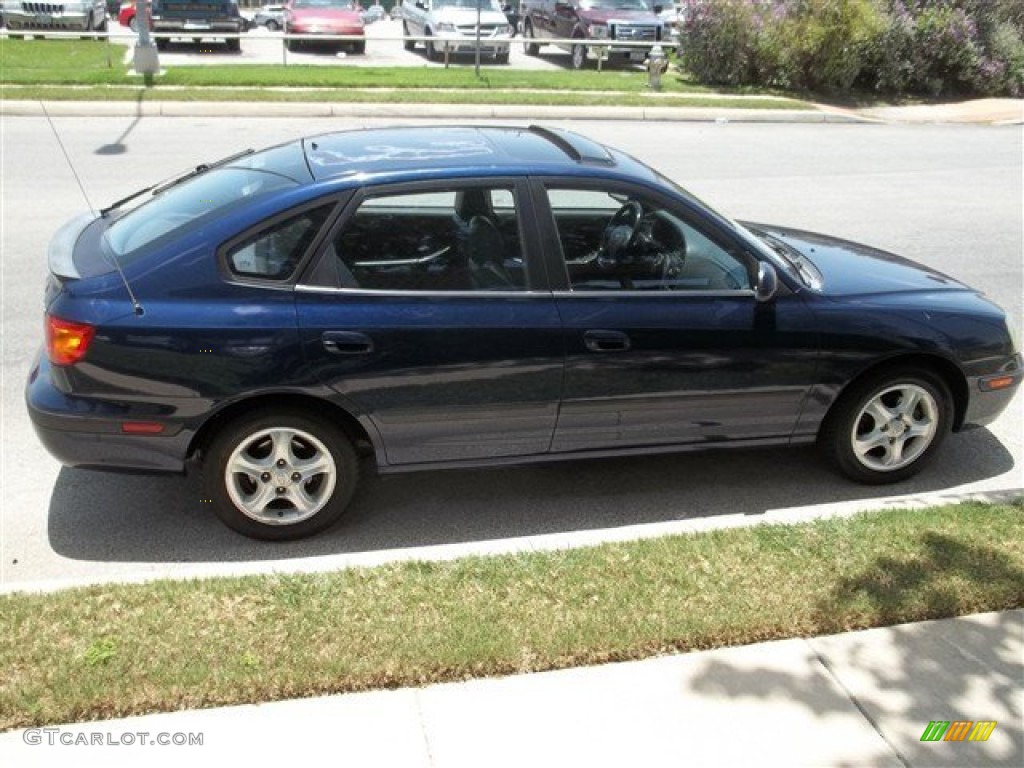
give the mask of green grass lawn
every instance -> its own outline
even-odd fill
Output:
[[[0,649],[0,729],[462,679],[639,658],[669,652],[703,649],[1024,606],[1024,503],[996,505],[971,504],[905,511],[888,511],[792,526],[769,525],[554,552],[470,558],[444,563],[413,562],[315,575],[285,575],[95,587],[48,594],[17,594],[0,597],[3,632]]]
[[[750,98],[724,98],[677,76],[665,76],[661,93],[650,93],[645,72],[630,70],[542,72],[513,70],[506,67],[485,68],[477,79],[472,67],[338,67],[233,64],[171,68],[156,78],[150,87],[142,87],[141,79],[124,67],[125,46],[93,41],[55,40],[6,40],[0,43],[0,79],[3,99],[121,100],[314,101],[517,104],[611,106],[742,106],[748,108],[808,109],[805,103],[767,94],[735,94]]]

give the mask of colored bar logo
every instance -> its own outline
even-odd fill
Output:
[[[930,721],[919,741],[935,742],[940,741],[987,741],[997,725],[996,721]]]

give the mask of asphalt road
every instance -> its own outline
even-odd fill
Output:
[[[86,206],[75,172],[95,208],[200,161],[314,132],[377,122],[332,119],[64,118],[5,117],[2,126],[2,190],[0,216],[2,331],[0,454],[0,590],[81,582],[278,569],[312,570],[412,556],[443,557],[467,552],[546,547],[719,525],[845,513],[857,508],[921,503],[969,494],[1022,488],[1022,399],[991,428],[953,437],[925,475],[893,489],[855,486],[836,476],[810,449],[728,452],[569,463],[490,471],[438,472],[366,480],[346,520],[315,540],[279,545],[251,542],[225,529],[199,502],[198,488],[189,478],[121,476],[62,469],[42,450],[31,429],[22,403],[22,385],[40,341],[46,242],[56,227]],[[928,263],[982,289],[1011,312],[1019,327],[1022,308],[1022,135],[1019,127],[627,123],[593,121],[566,125],[630,151],[735,218],[798,226],[871,243]]]

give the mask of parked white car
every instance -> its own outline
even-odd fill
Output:
[[[479,17],[479,50],[481,55],[492,57],[499,63],[508,63],[511,40],[514,30],[503,11],[500,0],[481,0],[478,11],[478,0],[404,0],[402,7],[403,33],[406,37],[425,37],[424,45],[428,59],[435,60],[443,58],[446,51],[453,55],[475,54],[477,50],[476,36]],[[405,50],[414,50],[418,41],[406,39]]]

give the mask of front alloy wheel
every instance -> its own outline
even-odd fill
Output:
[[[573,44],[571,51],[571,58],[572,68],[576,70],[580,70],[585,68],[587,64],[587,47],[583,44]]]
[[[917,473],[931,457],[949,430],[952,419],[952,399],[944,382],[927,371],[905,371],[875,377],[858,386],[838,403],[823,432],[822,438],[827,450],[843,473],[858,481],[877,484],[899,481]]]
[[[252,416],[233,423],[214,439],[204,465],[204,482],[207,496],[221,520],[236,531],[254,538],[279,540],[301,538],[320,531],[334,523],[343,512],[352,496],[358,476],[356,454],[349,441],[337,428],[322,419],[312,419],[300,412],[282,411]]]

